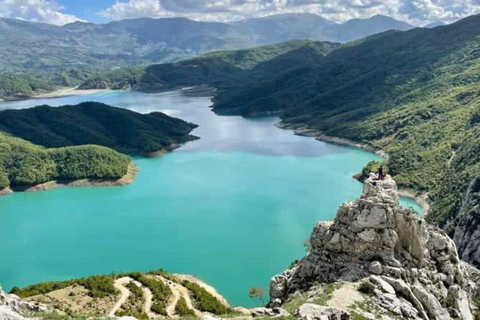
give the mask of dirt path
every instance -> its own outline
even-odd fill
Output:
[[[151,311],[151,308],[153,299],[153,295],[150,289],[146,287],[140,286],[143,289],[145,297],[145,302],[144,311],[147,316],[151,319],[157,316],[156,315],[156,314]],[[139,284],[138,282],[137,286]]]
[[[359,293],[354,283],[345,283],[338,289],[333,292],[332,297],[327,303],[328,306],[337,308],[343,310],[347,310],[348,312],[350,306],[354,305],[355,303],[364,301],[364,297]]]
[[[178,283],[169,280],[161,276],[156,276],[157,279],[163,282],[168,285],[172,292],[172,296],[166,309],[168,316],[172,318],[176,316],[176,307],[180,299],[183,297],[185,300],[188,308],[192,309],[197,317],[201,317],[202,313],[194,307],[193,303],[190,296],[190,293],[187,288]]]
[[[110,312],[108,316],[112,317],[121,307],[126,301],[130,295],[130,291],[125,287],[129,282],[133,280],[129,277],[122,277],[124,278],[117,279],[114,283],[114,287],[120,291],[121,295],[115,305]]]
[[[151,311],[152,302],[153,298],[153,294],[149,288],[145,287],[139,282],[129,277],[122,277],[124,278],[117,279],[114,283],[114,287],[120,291],[121,295],[115,305],[110,312],[108,316],[115,316],[115,314],[127,300],[130,295],[130,291],[125,287],[128,283],[132,282],[136,285],[143,290],[145,300],[144,309],[145,314],[150,318],[156,317],[156,314]]]
[[[181,281],[182,281],[186,280],[197,284],[202,287],[216,298],[227,307],[229,308],[231,307],[227,301],[222,295],[217,292],[215,288],[205,283],[197,278],[193,276],[187,275],[175,274],[173,275]]]

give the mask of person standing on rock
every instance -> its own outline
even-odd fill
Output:
[[[384,180],[384,175],[383,168],[382,164],[379,168],[378,173],[378,179],[380,180]]]

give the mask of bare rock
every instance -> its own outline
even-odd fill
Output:
[[[25,320],[25,318],[21,316],[21,315],[14,311],[10,308],[6,306],[0,306],[0,320]]]
[[[287,311],[281,308],[271,308],[259,307],[261,308],[257,308],[251,309],[251,313],[252,317],[256,318],[257,317],[269,317],[273,318],[278,317],[286,317],[290,315]]]
[[[350,315],[348,312],[334,308],[326,307],[321,306],[309,303],[304,304],[296,311],[295,316],[303,320],[346,320],[350,319]]]
[[[341,281],[359,282],[368,277],[374,286],[370,291],[374,294],[371,300],[381,310],[387,310],[399,317],[407,319],[450,319],[454,315],[461,319],[471,319],[470,301],[480,295],[480,271],[471,266],[461,263],[454,242],[440,229],[429,225],[412,211],[401,208],[398,202],[399,197],[395,181],[389,175],[383,180],[377,180],[373,174],[365,183],[362,196],[355,201],[343,204],[338,210],[336,219],[332,222],[320,222],[315,226],[310,239],[312,247],[309,254],[300,260],[297,267],[273,278],[271,284],[271,300],[277,306],[284,302],[289,295],[300,290],[308,289],[315,283],[333,283]]]

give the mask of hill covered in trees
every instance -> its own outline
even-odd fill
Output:
[[[154,152],[175,148],[179,144],[195,139],[190,133],[197,126],[179,119],[170,117],[160,112],[155,112],[148,114],[141,114],[125,109],[112,107],[101,103],[93,102],[87,102],[76,105],[59,107],[41,106],[28,109],[14,110],[7,110],[0,113],[0,130],[42,146],[52,148],[89,144],[95,144],[105,146],[124,153],[140,155],[147,155]]]
[[[60,26],[25,21],[13,19],[0,18],[0,77],[10,74],[32,76],[53,86],[76,86],[98,71],[107,72],[122,67],[144,66],[154,63],[165,63],[193,57],[208,52],[219,50],[248,48],[296,39],[304,39],[330,41],[347,41],[390,29],[405,30],[413,27],[388,17],[378,16],[363,20],[356,20],[343,24],[337,24],[312,14],[287,14],[227,23],[193,21],[185,18],[169,18],[153,19],[145,18],[116,21],[105,24],[98,24],[78,22]],[[0,97],[10,97],[8,92],[0,91]],[[21,95],[30,95],[30,90],[22,90]]]
[[[317,65],[322,58],[340,45],[335,43],[325,42],[317,42],[306,40],[294,40],[283,43],[236,51],[221,51],[209,53],[199,57],[174,63],[153,65],[146,68],[125,68],[92,77],[81,85],[80,89],[114,88],[112,89],[131,88],[141,91],[159,91],[194,85],[201,85],[206,84],[219,88],[236,87],[245,82],[268,79],[298,68]]]
[[[480,62],[480,16],[472,16],[451,25],[428,29],[415,29],[405,32],[389,31],[337,47],[327,43],[310,42],[301,44],[242,68],[243,60],[229,58],[247,56],[255,51],[240,51],[217,53],[174,64],[154,65],[143,70],[137,88],[167,88],[203,84],[214,86],[218,89],[215,99],[214,111],[218,113],[248,116],[275,113],[280,115],[285,125],[291,128],[311,128],[322,134],[345,138],[387,151],[390,156],[386,163],[400,186],[422,192],[428,192],[432,205],[427,219],[450,230],[454,229],[466,190],[470,182],[480,174],[479,146],[480,142],[480,105],[478,97]]]
[[[116,180],[127,174],[131,158],[119,152],[141,155],[145,155],[174,148],[179,144],[197,138],[189,134],[197,126],[155,111],[145,115],[99,103],[87,102],[74,106],[53,107],[43,106],[20,110],[8,110],[0,112],[0,190],[10,186],[15,187],[30,186],[54,180],[76,180],[80,179],[105,180]]]

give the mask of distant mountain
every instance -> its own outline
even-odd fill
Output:
[[[447,24],[441,21],[435,21],[423,27],[428,28],[433,28],[441,26],[445,26]]]
[[[367,19],[354,19],[346,22],[334,30],[334,37],[337,42],[348,42],[386,31],[391,30],[405,31],[413,28],[413,26],[405,22],[399,21],[389,17],[381,15],[377,15]]]
[[[10,19],[0,18],[0,74],[28,74],[58,86],[70,86],[79,84],[94,72],[111,70],[118,67],[147,65],[152,63],[171,62],[212,51],[228,49],[239,49],[299,39],[324,40],[334,42],[344,42],[392,29],[405,30],[412,26],[387,17],[377,16],[369,19],[351,21],[344,24],[337,24],[312,14],[286,14],[231,23],[201,22],[180,18],[151,19],[147,18],[117,21],[106,24],[97,24],[77,22],[61,26],[57,26]]]

